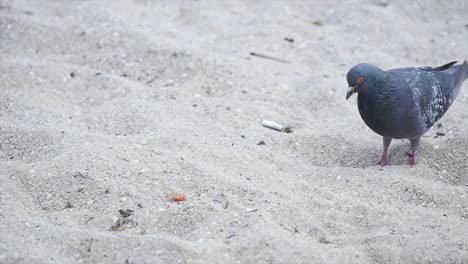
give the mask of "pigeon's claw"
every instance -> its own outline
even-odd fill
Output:
[[[390,164],[390,161],[387,153],[385,151],[382,155],[381,159],[377,162],[377,166],[378,165],[383,167]]]
[[[416,155],[415,153],[411,153],[407,152],[406,154],[408,155],[409,159],[408,158],[408,163],[410,166],[414,166],[416,163]]]

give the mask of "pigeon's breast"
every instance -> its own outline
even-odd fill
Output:
[[[418,117],[420,116],[413,104],[414,101],[410,98],[410,94],[401,93],[401,91],[393,91],[383,94],[358,94],[358,106],[361,117],[369,128],[379,135],[398,139],[415,137],[425,132],[424,130],[424,126]]]

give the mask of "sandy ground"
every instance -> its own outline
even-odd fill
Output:
[[[0,5],[0,263],[468,263],[468,81],[464,86],[460,97],[441,121],[442,125],[431,130],[423,140],[417,167],[406,166],[407,141],[394,141],[391,150],[393,165],[382,170],[373,165],[381,153],[381,138],[366,127],[359,116],[355,100],[345,101],[346,86],[345,73],[358,62],[371,62],[385,69],[403,66],[440,65],[450,61],[468,59],[468,1],[406,1],[385,3],[373,1],[95,1],[2,1]],[[294,133],[281,133],[260,126],[262,118],[292,126]],[[252,51],[284,59],[287,63],[249,56]],[[176,203],[168,198],[174,193],[186,194],[187,201]],[[132,209],[133,215],[123,218],[118,209]]]

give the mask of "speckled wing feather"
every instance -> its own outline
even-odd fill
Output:
[[[416,90],[419,90],[427,96],[426,100],[432,100],[425,104],[420,104],[423,118],[426,125],[430,127],[438,120],[442,117],[459,94],[463,81],[468,78],[468,65],[466,60],[463,64],[454,66],[456,61],[434,68],[426,67],[421,70],[426,71],[429,78],[430,86],[423,87],[419,86]]]
[[[415,85],[414,92],[419,98],[419,105],[421,112],[423,122],[425,123],[427,128],[429,128],[445,114],[452,102],[451,100],[450,91],[454,89],[449,82],[444,83],[443,78],[437,78],[441,76],[436,76],[436,74],[431,74],[429,71],[426,75],[426,80],[420,82],[422,85]]]
[[[444,115],[452,103],[453,98],[452,93],[455,87],[455,83],[453,77],[449,74],[442,71],[450,67],[453,63],[435,68],[426,67],[422,68],[402,68],[389,71],[403,78],[406,83],[413,92],[413,99],[418,107],[421,115],[422,122],[429,128]]]

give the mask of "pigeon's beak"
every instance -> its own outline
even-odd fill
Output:
[[[357,92],[357,87],[353,86],[350,86],[348,89],[346,96],[346,100],[348,100],[353,94]]]

